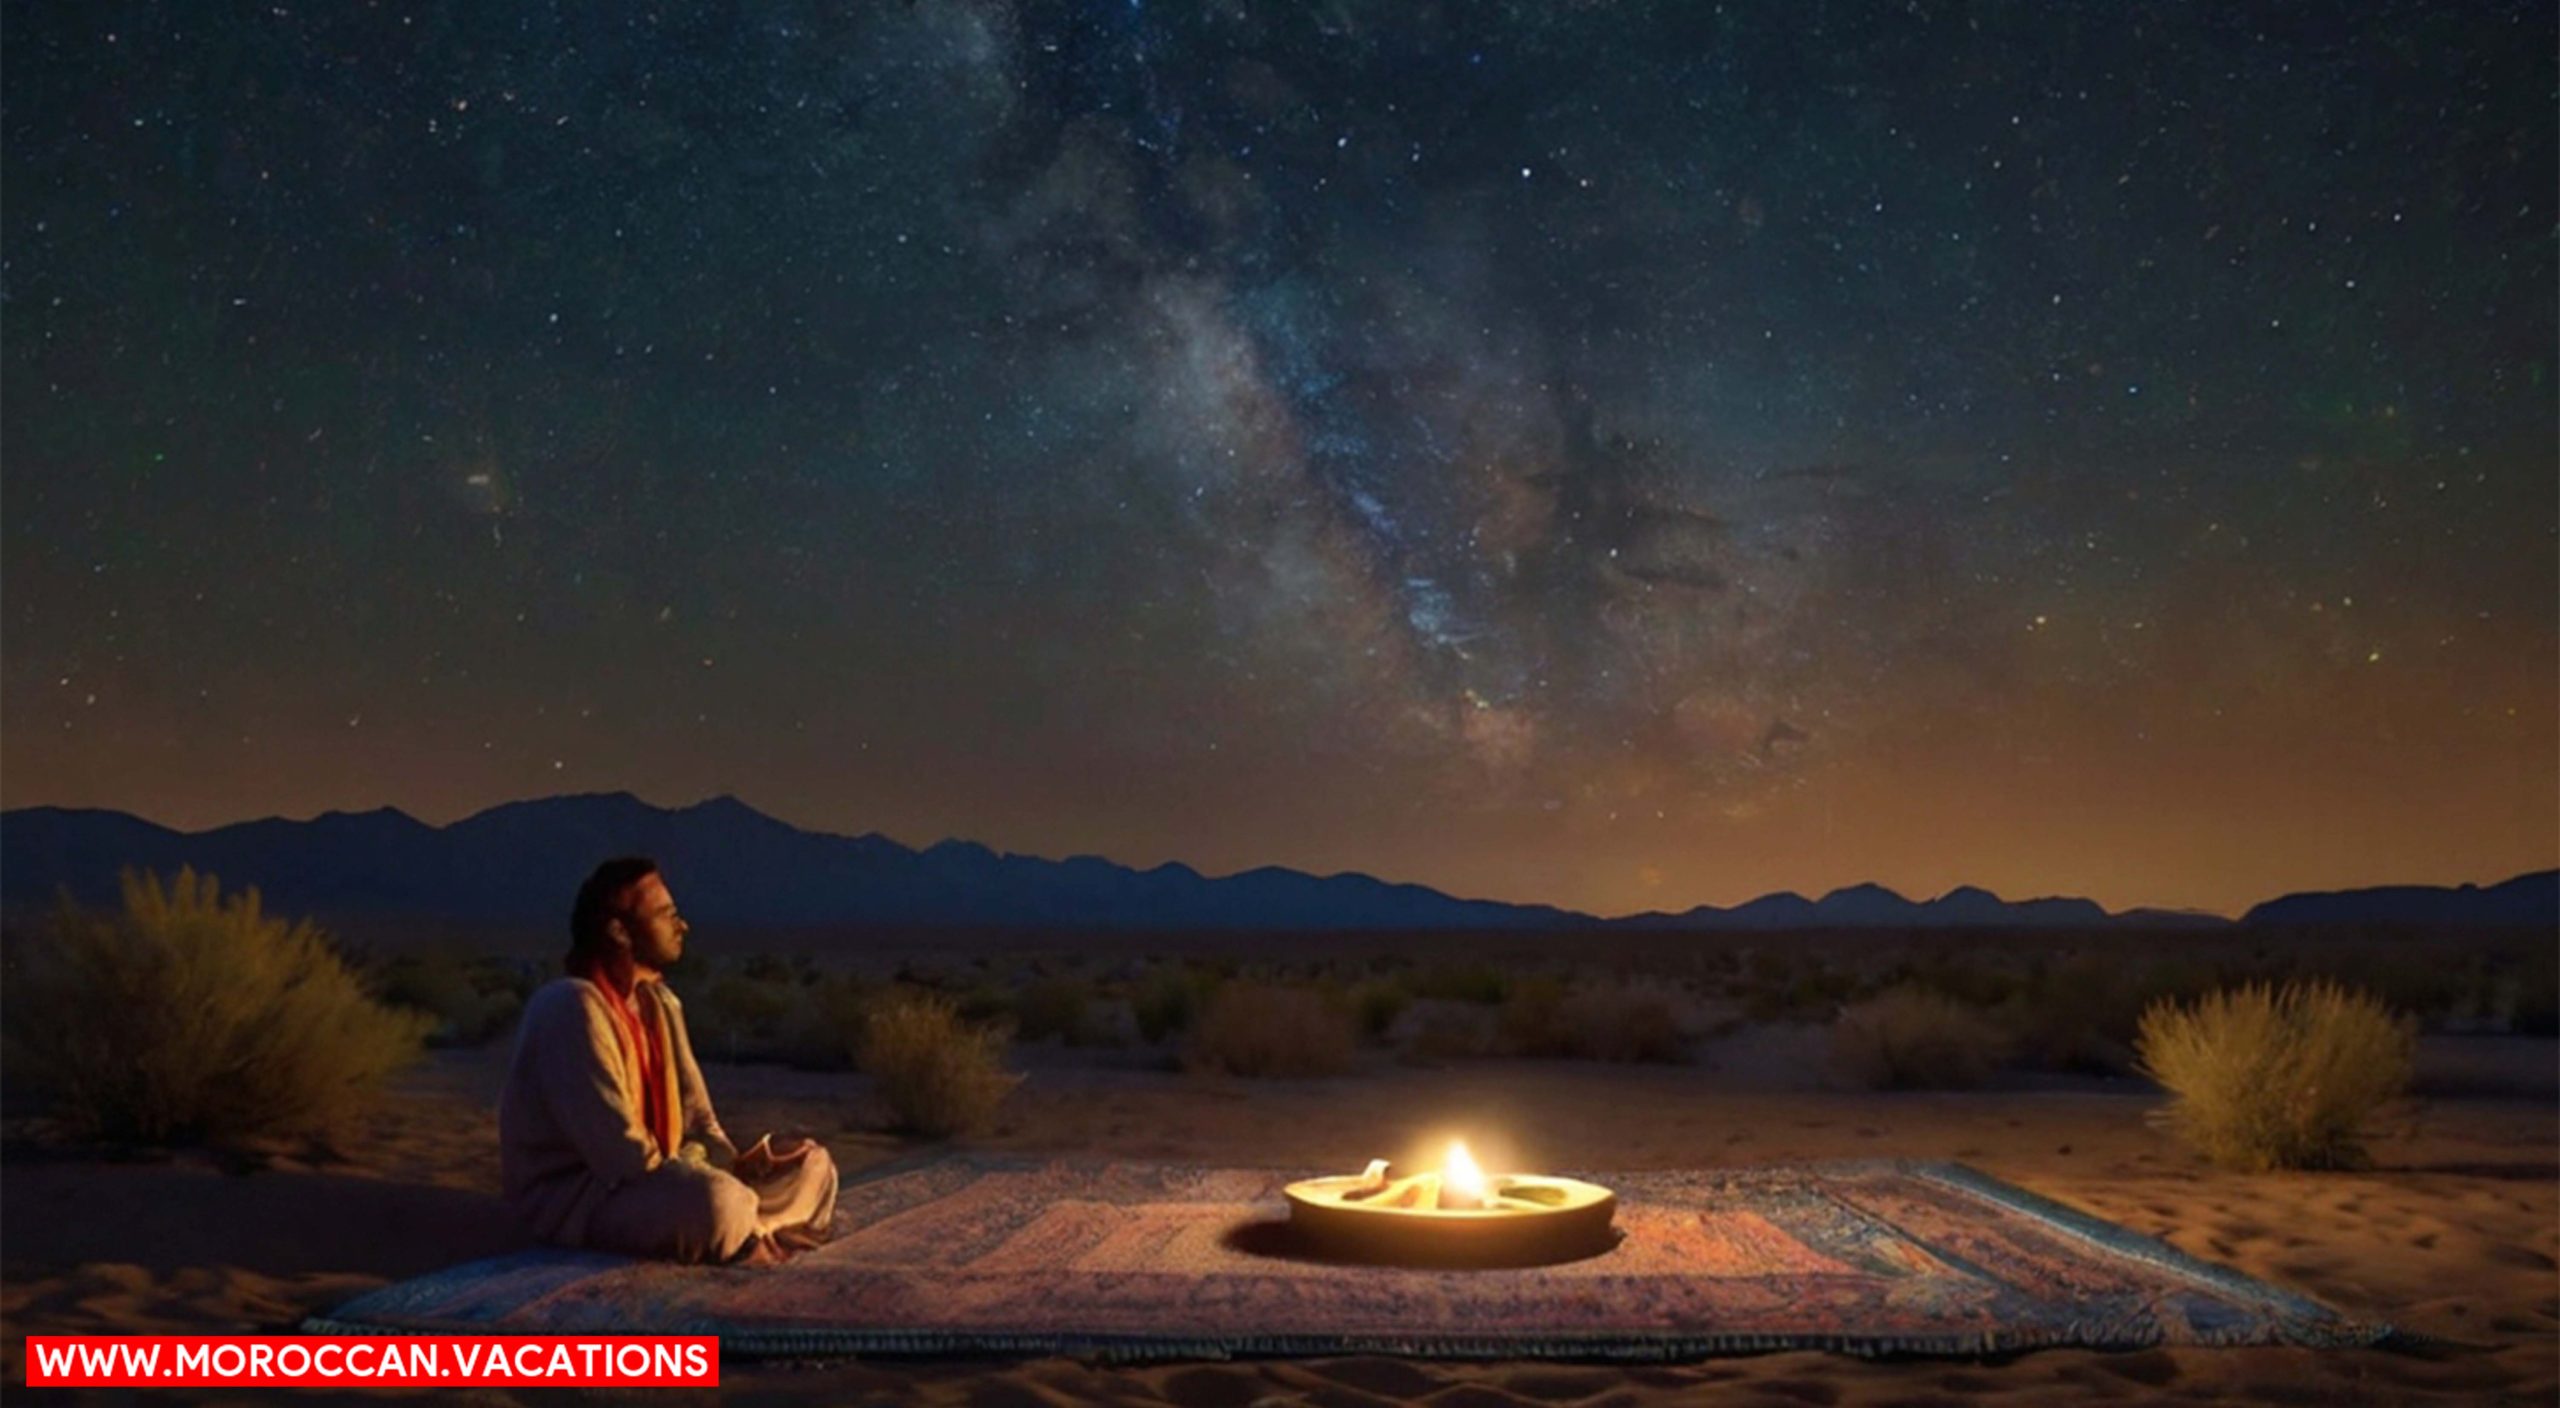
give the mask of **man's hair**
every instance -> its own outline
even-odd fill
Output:
[[[607,934],[607,921],[617,916],[622,899],[631,887],[660,871],[653,859],[634,856],[609,859],[598,866],[579,888],[570,920],[572,937],[571,956],[603,952],[610,946]]]

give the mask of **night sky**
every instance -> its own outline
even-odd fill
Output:
[[[1226,871],[1269,862],[1618,913],[1876,880],[1923,897],[1956,885],[2230,911],[2291,888],[2497,879],[2560,861],[2560,427],[2555,427],[2555,23],[2550,6],[1414,3],[362,5],[8,4],[1,38],[0,379],[0,781],[7,805],[112,805],[181,827],[392,804],[434,823],[530,795],[626,789],[666,806],[726,791],[799,826]]]

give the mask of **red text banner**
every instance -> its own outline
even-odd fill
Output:
[[[25,1346],[26,1383],[31,1387],[389,1387],[393,1386],[702,1387],[719,1383],[718,1339],[710,1336],[29,1336]]]

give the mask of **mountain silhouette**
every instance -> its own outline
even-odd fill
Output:
[[[220,876],[228,888],[258,887],[274,910],[328,916],[389,915],[507,923],[563,922],[576,885],[601,858],[649,854],[669,870],[689,917],[728,924],[1168,930],[1493,930],[1590,929],[1746,931],[1828,928],[2035,928],[2217,926],[2229,921],[2185,911],[2138,910],[2114,916],[2086,898],[2008,900],[1971,885],[1919,902],[1876,884],[1849,885],[1813,899],[1781,891],[1735,906],[1605,920],[1556,907],[1473,900],[1356,873],[1319,876],[1271,866],[1213,878],[1177,862],[1141,870],[1089,855],[1057,860],[999,852],[974,842],[950,839],[920,850],[874,834],[847,836],[798,830],[728,795],[669,810],[619,792],[519,800],[437,828],[391,808],[294,820],[270,818],[185,834],[115,810],[33,807],[0,812],[0,905],[19,913],[49,907],[58,892],[91,906],[114,901],[121,867],[171,873],[184,864]],[[2283,897],[2249,911],[2249,924],[2375,923],[2552,925],[2560,911],[2560,872],[2542,872],[2486,888],[2404,887]]]
[[[2260,904],[2247,912],[2242,922],[2252,925],[2488,925],[2551,930],[2560,927],[2560,869],[2529,873],[2486,888],[2467,884],[2454,887],[2396,886],[2294,894]]]
[[[2011,903],[1980,887],[1962,886],[1928,902],[1913,901],[1884,886],[1868,883],[1836,889],[1813,901],[1788,891],[1768,895],[1728,909],[1702,906],[1676,914],[1650,914],[1618,922],[1629,927],[1690,930],[1766,930],[1832,928],[1937,928],[2090,927],[2122,922],[2091,900],[2072,898],[2041,898]],[[2168,916],[2159,911],[2144,911],[2155,927],[2225,923],[2208,914]]]
[[[1457,899],[1425,887],[1348,874],[1321,877],[1270,867],[1214,880],[1178,863],[1141,871],[1089,855],[1056,860],[1000,853],[971,841],[948,840],[919,851],[877,835],[845,836],[801,831],[726,795],[669,811],[622,792],[559,797],[503,804],[438,829],[389,809],[359,814],[332,812],[308,821],[268,819],[184,834],[116,811],[37,807],[0,812],[0,902],[17,911],[42,908],[61,890],[85,905],[112,901],[122,866],[170,873],[183,864],[220,876],[228,889],[256,885],[271,909],[332,915],[383,914],[510,922],[563,921],[578,884],[599,860],[619,854],[649,854],[668,870],[690,918],[733,924],[1158,929],[1510,929],[1567,927],[1596,921],[1556,908]]]

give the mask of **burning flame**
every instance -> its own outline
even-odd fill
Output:
[[[1486,1193],[1485,1176],[1461,1140],[1455,1140],[1452,1145],[1444,1165],[1442,1184],[1444,1206],[1478,1207],[1483,1205]]]

